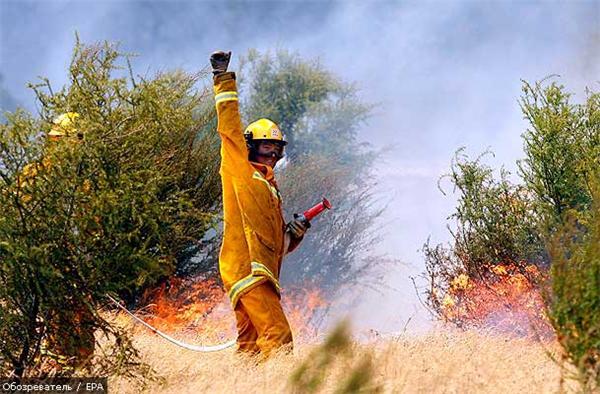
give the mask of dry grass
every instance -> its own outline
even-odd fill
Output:
[[[361,392],[418,393],[548,393],[560,391],[560,367],[550,359],[550,355],[557,356],[558,348],[552,344],[541,344],[527,339],[512,339],[475,333],[438,332],[423,336],[380,339],[370,343],[352,344],[346,353],[337,354],[333,363],[326,371],[324,380],[319,392],[334,393],[356,365],[372,363],[371,379]],[[152,334],[136,329],[135,343],[142,352],[144,358],[156,371],[163,381],[151,383],[147,390],[152,393],[278,393],[293,392],[289,377],[304,361],[313,362],[318,344],[298,344],[293,355],[279,354],[261,364],[235,354],[231,349],[220,353],[200,354],[177,348]],[[110,378],[109,385],[111,392],[130,393],[141,391],[137,384],[117,378]],[[187,337],[191,343],[199,340]]]

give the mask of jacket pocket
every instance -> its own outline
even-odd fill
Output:
[[[262,235],[256,231],[252,229],[248,229],[248,230],[253,236],[253,238],[257,239],[259,242],[261,244],[271,251],[272,253],[276,252],[276,248],[274,242],[270,239]]]

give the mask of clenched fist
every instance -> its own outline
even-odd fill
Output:
[[[214,75],[216,75],[227,71],[231,56],[231,51],[227,52],[221,51],[217,51],[212,53],[210,57],[210,62],[212,67],[212,71]]]

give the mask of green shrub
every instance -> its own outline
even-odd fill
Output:
[[[86,341],[85,334],[95,331],[103,334],[104,350],[96,352],[94,366],[105,368],[95,372],[133,374],[141,364],[125,332],[108,322],[98,311],[106,302],[105,294],[112,292],[131,298],[138,290],[157,282],[161,277],[172,274],[178,262],[189,257],[198,246],[198,241],[214,223],[220,200],[220,179],[218,173],[218,140],[211,128],[213,105],[209,92],[194,87],[201,76],[178,72],[164,73],[148,79],[122,76],[124,70],[118,66],[125,59],[112,44],[85,46],[77,42],[69,72],[69,85],[55,93],[48,82],[33,86],[38,98],[41,120],[21,111],[10,114],[0,130],[0,251],[0,375],[29,376],[43,373],[37,368],[48,358],[40,353],[42,345],[48,346],[48,332],[55,332],[67,348],[76,349]],[[53,117],[66,112],[81,114],[74,124],[84,139],[64,138],[56,143],[46,139]],[[26,165],[34,166],[38,172],[24,183]],[[85,311],[86,323],[77,323],[79,311]],[[64,369],[59,373],[71,373],[72,369]]]
[[[499,180],[494,180],[491,168],[480,163],[480,158],[471,161],[458,153],[449,177],[459,195],[456,211],[451,217],[456,220],[456,229],[450,229],[454,241],[449,247],[425,245],[427,288],[427,304],[439,318],[461,325],[469,325],[469,306],[485,300],[452,300],[448,303],[462,312],[448,316],[444,309],[445,296],[453,293],[453,286],[469,281],[484,283],[495,277],[489,274],[497,264],[509,263],[518,267],[518,274],[527,275],[524,269],[531,263],[544,267],[551,265],[547,304],[548,315],[567,357],[577,368],[586,391],[598,386],[600,343],[600,205],[597,187],[600,164],[600,94],[589,90],[584,104],[572,104],[570,95],[560,84],[542,82],[531,85],[524,81],[521,108],[530,126],[523,136],[525,158],[518,162],[522,185],[511,185],[505,172],[501,171]]]
[[[586,391],[591,391],[600,387],[600,188],[594,194],[593,204],[590,210],[590,219],[585,228],[578,226],[575,217],[559,232],[554,237],[551,250],[552,263],[551,272],[552,277],[551,290],[548,296],[548,308],[551,321],[557,333],[558,339],[564,350],[566,358],[576,366],[579,373],[578,377]]]
[[[571,94],[565,92],[564,87],[553,82],[548,85],[537,83],[533,85],[524,82],[521,106],[530,127],[523,135],[525,158],[519,162],[520,174],[528,190],[535,195],[536,203],[536,210],[543,219],[545,230],[549,235],[561,224],[565,211],[574,210],[580,213],[580,219],[584,220],[585,212],[589,209],[591,202],[590,180],[595,170],[600,167],[600,93],[588,92],[586,104],[571,104]]]
[[[546,241],[550,245],[551,265],[551,286],[548,296],[548,314],[567,357],[577,368],[584,390],[593,390],[594,383],[598,385],[600,377],[600,197],[598,190],[598,169],[600,165],[600,94],[589,90],[584,104],[572,104],[570,95],[562,85],[538,83],[534,85],[524,83],[521,103],[523,111],[531,126],[523,135],[526,158],[518,163],[526,186],[534,194],[536,211],[541,219]]]
[[[429,240],[424,246],[428,286],[426,292],[427,304],[436,315],[442,318],[446,317],[443,301],[450,290],[453,280],[461,275],[480,281],[495,280],[493,269],[497,265],[514,266],[519,273],[529,276],[528,265],[543,266],[547,260],[542,240],[538,231],[537,220],[530,195],[522,186],[512,184],[508,179],[510,173],[501,169],[499,179],[495,179],[493,169],[481,161],[485,154],[471,161],[461,148],[456,154],[451,167],[451,172],[447,176],[458,195],[457,207],[449,219],[455,220],[455,227],[450,229],[453,242],[447,247],[441,245],[431,246]],[[469,323],[458,319],[452,323],[463,325]]]

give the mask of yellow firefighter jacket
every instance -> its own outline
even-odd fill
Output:
[[[273,176],[273,171],[270,167],[248,161],[248,153],[239,112],[235,73],[224,73],[215,77],[214,91],[218,118],[218,130],[221,140],[221,165],[220,170],[223,192],[224,230],[223,242],[220,250],[219,267],[224,284],[234,308],[240,297],[253,288],[266,281],[271,282],[278,293],[280,292],[279,279],[280,268],[284,252],[284,241],[285,225],[281,208],[281,197]]]
[[[26,204],[30,202],[32,197],[29,193],[30,189],[35,183],[35,179],[40,171],[42,170],[51,168],[52,163],[49,159],[44,157],[41,161],[38,161],[25,165],[22,170],[20,175],[17,178],[17,189],[21,193],[22,197],[22,201]]]
[[[36,178],[41,171],[49,171],[53,166],[53,162],[47,157],[43,157],[41,160],[27,164],[23,168],[20,175],[17,178],[17,187],[22,194],[22,198],[25,203],[29,203],[32,197],[29,193],[31,187],[35,184]],[[83,190],[85,193],[89,193],[91,189],[91,182],[86,178],[83,183]]]

